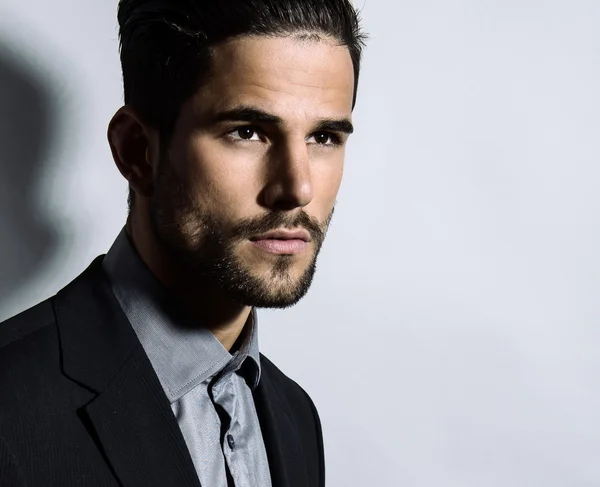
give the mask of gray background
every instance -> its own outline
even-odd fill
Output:
[[[325,431],[329,486],[600,486],[600,393],[599,370],[600,198],[598,187],[600,172],[600,4],[597,0],[411,1],[358,0],[370,38],[366,54],[355,121],[357,132],[350,143],[345,176],[337,210],[312,292],[293,310],[261,313],[261,346],[264,352],[311,393],[320,411]],[[55,292],[110,246],[126,217],[126,187],[113,164],[105,138],[107,122],[122,102],[114,0],[1,0],[0,15],[0,318],[5,318]]]

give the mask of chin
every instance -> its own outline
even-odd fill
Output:
[[[259,275],[248,270],[238,273],[235,279],[229,281],[226,285],[226,291],[237,301],[245,305],[260,308],[282,309],[291,307],[300,301],[307,293],[312,283],[315,271],[314,263],[299,271],[289,267],[289,260],[287,266],[274,266],[268,271]]]
[[[257,308],[274,309],[284,309],[289,308],[297,304],[306,294],[306,292],[302,293],[272,293],[268,295],[256,296],[246,296],[248,298],[246,305]]]

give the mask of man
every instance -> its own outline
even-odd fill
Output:
[[[107,254],[98,258],[78,278],[52,298],[0,325],[0,486],[169,486],[238,487],[323,486],[325,476],[321,429],[316,409],[307,394],[258,352],[256,307],[290,307],[308,291],[342,176],[345,142],[352,131],[351,116],[355,100],[363,37],[356,12],[347,0],[120,0],[119,15],[125,103],[109,124],[108,137],[115,163],[130,185],[130,212],[126,225]]]

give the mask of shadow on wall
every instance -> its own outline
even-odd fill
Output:
[[[0,322],[18,311],[12,303],[20,294],[27,291],[27,286],[35,280],[36,276],[55,253],[58,239],[58,235],[44,216],[45,212],[39,210],[43,202],[38,201],[37,192],[53,134],[52,128],[55,118],[52,107],[51,91],[45,83],[43,77],[18,59],[0,40]]]

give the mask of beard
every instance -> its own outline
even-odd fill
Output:
[[[224,225],[211,215],[193,199],[191,190],[175,172],[168,161],[161,161],[154,183],[154,192],[150,204],[150,220],[156,237],[163,247],[182,265],[193,272],[193,277],[210,286],[215,286],[223,293],[242,305],[263,308],[284,308],[292,306],[307,294],[315,275],[317,258],[333,215],[333,209],[324,223],[320,223],[303,211],[292,215],[288,212],[273,211],[260,216],[242,219],[231,226]],[[280,228],[296,229],[305,228],[311,235],[313,252],[308,265],[298,274],[293,267],[298,265],[293,255],[274,255],[267,274],[259,275],[253,271],[251,264],[243,261],[236,250],[250,238]]]

